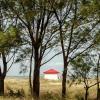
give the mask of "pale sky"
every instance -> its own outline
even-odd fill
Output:
[[[45,65],[41,66],[40,72],[42,75],[43,71],[44,71],[48,69],[52,69],[51,68],[58,70],[60,72],[62,72],[63,66],[63,62],[62,55],[59,55],[57,56],[47,63]],[[20,62],[19,64],[14,64],[7,74],[7,76],[23,76],[23,74],[19,74],[21,65],[20,66]],[[47,57],[44,58],[47,59],[48,59],[48,58],[53,56],[55,53],[53,50]],[[29,62],[26,62],[26,66],[29,66]],[[28,75],[28,71],[25,75],[26,77]]]

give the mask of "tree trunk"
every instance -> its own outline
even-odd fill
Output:
[[[100,88],[98,88],[97,91],[97,100],[100,100]]]
[[[2,56],[3,66],[3,74],[1,71],[1,66],[0,69],[0,96],[3,96],[4,94],[4,80],[6,76],[7,70],[7,66],[5,54],[6,53],[2,52]]]
[[[98,67],[97,70],[97,100],[99,100],[100,98],[99,94],[100,95],[99,91],[100,93],[99,84],[99,78],[98,71]]]
[[[100,55],[99,56],[97,66],[97,100],[100,100],[100,94],[99,81],[99,67]]]
[[[0,77],[0,96],[3,96],[4,94],[4,78]]]
[[[29,83],[30,87],[31,95],[33,94],[32,85],[32,79],[31,81],[32,75],[31,76],[32,72],[32,64],[33,52],[33,45],[32,47],[31,56],[30,60],[30,64],[29,77]]]
[[[33,84],[33,95],[36,97],[34,98],[39,98],[40,86],[40,68],[37,67],[39,66],[35,67],[34,71]]]
[[[37,99],[39,98],[40,88],[40,62],[38,50],[36,47],[35,49],[34,52],[35,50],[34,55],[35,55],[34,60],[34,68],[33,81],[33,94],[36,100]]]
[[[68,64],[66,63],[64,63],[64,70],[62,76],[63,80],[62,78],[62,98],[64,99],[66,96],[66,84],[67,72],[67,68]]]
[[[85,100],[88,100],[88,88],[86,86],[85,96]]]
[[[63,76],[62,85],[62,97],[64,97],[65,99],[66,93],[66,74],[67,73],[63,72]]]

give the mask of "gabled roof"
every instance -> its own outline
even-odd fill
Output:
[[[59,72],[57,70],[53,69],[49,69],[49,70],[42,72],[45,74],[58,74]]]

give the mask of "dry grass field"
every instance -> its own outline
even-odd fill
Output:
[[[27,78],[23,79],[24,78],[20,79],[22,78],[6,78],[5,81],[5,95],[4,97],[0,97],[0,100],[33,100],[30,95],[29,87],[28,83],[28,79]],[[61,81],[55,81],[45,80],[41,79],[41,91],[40,100],[61,100]],[[68,91],[68,95],[66,100],[84,100],[82,99],[84,96],[84,91],[85,93],[84,89],[83,84],[74,84],[70,86],[69,87],[69,83],[67,86]],[[96,94],[96,87],[92,87],[91,89],[90,87],[89,94],[89,100],[95,100]],[[93,82],[93,80],[91,80],[90,83],[91,85]]]

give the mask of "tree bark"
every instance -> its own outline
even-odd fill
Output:
[[[100,88],[98,88],[97,91],[97,100],[100,100]],[[99,87],[99,86],[98,85],[98,87]]]
[[[3,96],[4,94],[4,78],[0,77],[0,96]]]
[[[99,91],[100,93],[99,84],[99,78],[98,71],[98,67],[97,70],[97,100],[99,100],[99,93],[100,95]]]
[[[29,77],[29,83],[30,87],[31,95],[33,94],[32,85],[32,79],[31,81],[32,75],[31,76],[32,72],[32,64],[33,52],[33,45],[32,47],[31,56],[30,60],[30,64]]]
[[[66,84],[67,72],[67,67],[68,65],[65,61],[64,66],[64,70],[62,76],[62,98],[64,99],[66,96]]]
[[[1,66],[0,69],[0,96],[3,96],[4,94],[4,80],[6,76],[7,70],[7,64],[5,54],[6,53],[2,52],[2,56],[3,66],[3,74],[1,71]]]
[[[85,100],[88,100],[88,87],[86,87],[85,96]]]
[[[39,98],[40,90],[40,69],[39,68],[35,68],[34,71],[34,75],[33,79],[34,77],[33,82],[33,95],[36,97],[34,98]]]
[[[35,100],[39,98],[40,90],[40,62],[38,49],[33,50],[35,51],[35,52],[34,56],[35,54],[34,61],[34,67],[33,80],[33,95],[35,98]]]
[[[99,81],[99,67],[100,55],[99,56],[97,66],[97,100],[100,100],[100,94]]]

